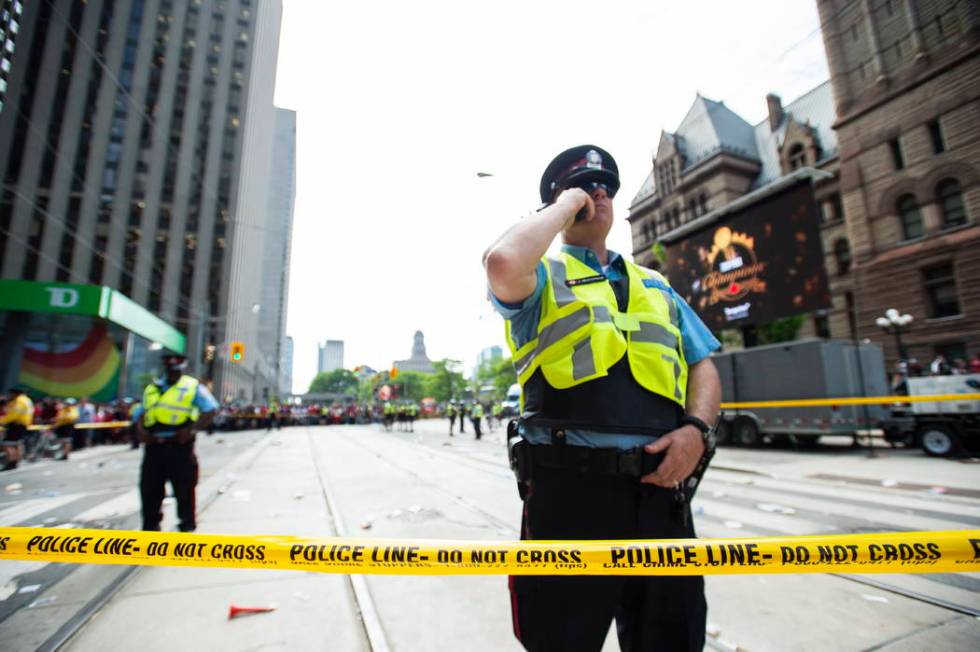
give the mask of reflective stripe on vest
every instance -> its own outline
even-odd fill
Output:
[[[145,427],[151,427],[157,424],[180,426],[187,422],[197,420],[198,410],[193,404],[199,381],[193,377],[184,375],[177,382],[161,394],[158,386],[154,384],[149,385],[144,392],[143,406],[145,406],[144,423]]]
[[[643,279],[655,278],[666,284],[660,275],[627,262],[629,293],[626,312],[619,312],[615,294],[609,282],[596,282],[568,285],[568,281],[596,276],[595,271],[571,255],[563,253],[560,260],[545,259],[548,281],[541,297],[541,314],[536,337],[522,347],[516,348],[508,321],[506,332],[519,382],[523,386],[539,368],[548,384],[556,389],[566,389],[607,375],[610,368],[627,354],[633,378],[645,389],[673,400],[684,406],[687,378],[687,365],[684,359],[676,305],[669,291],[644,286]]]

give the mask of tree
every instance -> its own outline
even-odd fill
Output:
[[[503,400],[510,386],[517,382],[517,377],[510,357],[486,361],[477,369],[476,378],[478,389],[489,384],[493,386],[494,400]]]
[[[446,359],[433,362],[434,373],[429,375],[427,380],[428,386],[428,395],[441,402],[461,396],[466,386],[466,381],[462,374],[457,371],[459,365],[458,361]]]
[[[429,379],[429,374],[413,371],[399,370],[396,379],[389,382],[390,386],[395,390],[399,399],[406,399],[414,401],[419,401],[423,398],[431,395],[428,392],[430,382]]]
[[[794,316],[778,319],[758,327],[758,338],[760,344],[770,344],[795,340],[804,320],[804,315],[796,315]]]
[[[317,374],[312,381],[309,388],[309,393],[319,393],[354,394],[358,387],[358,380],[352,371],[345,369],[337,369],[332,371]]]

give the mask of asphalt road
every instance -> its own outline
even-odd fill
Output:
[[[516,539],[521,507],[504,456],[503,433],[498,430],[475,442],[471,431],[449,439],[445,420],[418,422],[415,433],[383,432],[379,426],[339,426],[287,429],[269,436],[257,431],[202,437],[197,450],[202,466],[201,493],[215,499],[202,507],[201,532],[332,534],[387,538]],[[103,649],[110,636],[116,646],[149,650],[199,647],[211,641],[225,649],[254,648],[372,650],[519,649],[511,634],[506,577],[325,576],[285,572],[270,579],[269,571],[147,568],[117,592],[69,644],[69,650]],[[698,534],[707,538],[980,528],[980,476],[973,460],[928,459],[920,451],[876,447],[873,456],[842,438],[804,449],[720,449],[693,505]],[[710,649],[749,650],[980,649],[980,577],[976,574],[864,576],[810,575],[715,576],[707,578]],[[42,462],[0,475],[0,525],[136,528],[134,490],[141,453],[120,447],[80,453],[67,462]],[[10,562],[0,565],[0,637],[6,649],[39,649],[119,576],[123,568]],[[288,608],[231,628],[221,609],[228,609],[225,595],[250,594],[267,596],[280,593]],[[155,613],[153,624],[139,622],[145,613]],[[172,506],[164,527],[174,529]],[[167,636],[147,636],[151,625]],[[611,631],[606,649],[618,649]]]

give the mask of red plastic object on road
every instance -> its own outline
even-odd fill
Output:
[[[270,612],[275,610],[275,607],[241,607],[234,605],[230,605],[228,620],[244,615]]]

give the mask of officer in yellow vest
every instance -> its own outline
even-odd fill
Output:
[[[484,411],[482,403],[476,401],[473,406],[470,414],[475,433],[475,439],[479,440],[482,438],[481,421],[484,415]]]
[[[198,476],[198,464],[194,449],[195,433],[200,430],[206,430],[214,417],[218,405],[208,389],[195,378],[185,374],[188,359],[183,355],[167,353],[161,357],[165,376],[145,387],[142,403],[133,413],[140,440],[145,446],[140,478],[143,530],[159,530],[162,517],[161,507],[165,494],[165,482],[170,481],[177,503],[178,528],[186,533],[196,529],[195,492]]]
[[[383,408],[383,417],[384,415],[383,426],[386,431],[390,431],[396,412],[395,408],[389,401],[385,401]]]
[[[717,419],[721,385],[709,354],[720,344],[660,273],[637,266],[605,246],[613,221],[612,200],[620,184],[615,160],[598,146],[584,145],[564,151],[549,164],[539,184],[544,209],[512,226],[490,246],[483,257],[493,304],[506,320],[506,334],[522,390],[521,417],[507,433],[524,503],[522,539],[653,539],[694,537],[687,492],[711,440],[709,425]],[[702,577],[517,577],[510,582],[514,631],[526,649],[600,650],[614,616],[622,650],[701,650],[704,645],[706,607]],[[561,234],[564,245],[557,258],[544,257],[553,240]]]
[[[457,410],[454,402],[448,402],[446,409],[446,415],[449,421],[449,436],[454,436],[453,431]]]
[[[418,416],[418,405],[413,401],[406,406],[407,419],[408,427],[411,432],[414,432],[414,424]]]

